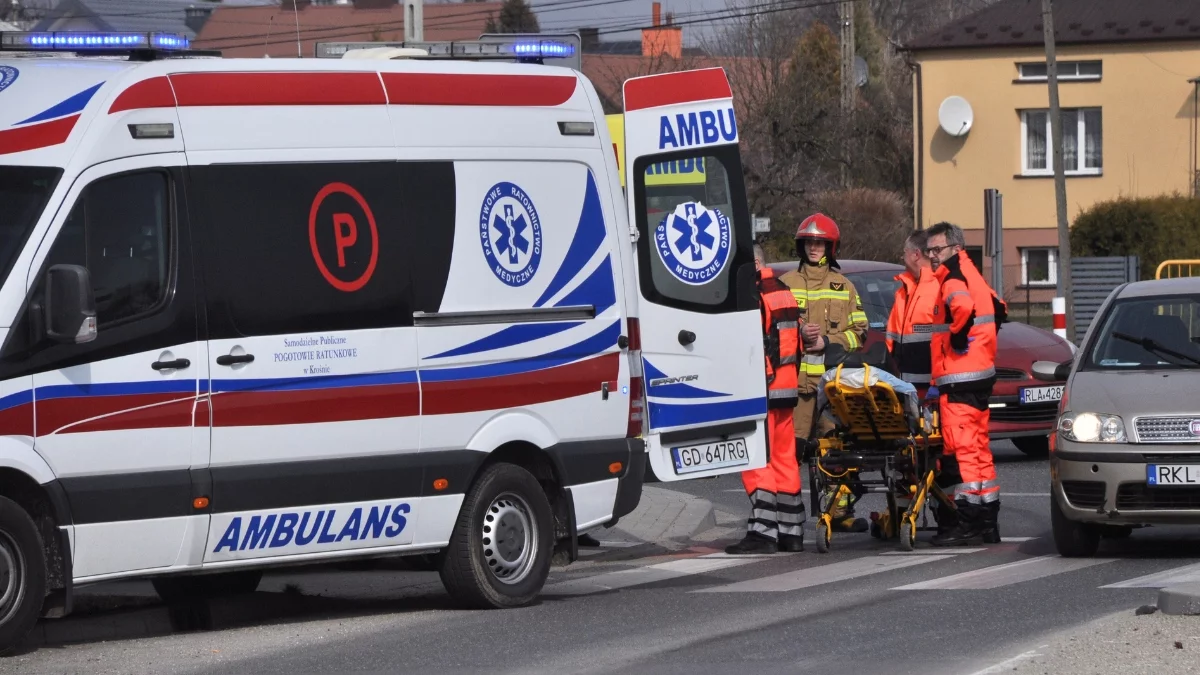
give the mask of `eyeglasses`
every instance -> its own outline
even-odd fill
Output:
[[[955,245],[944,245],[946,246],[934,247],[929,247],[925,249],[925,255],[932,256],[940,254],[944,250],[955,247]]]

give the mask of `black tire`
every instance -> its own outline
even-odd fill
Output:
[[[1030,457],[1041,458],[1047,457],[1049,453],[1049,436],[1027,436],[1010,439],[1019,451]]]
[[[263,575],[263,570],[244,570],[240,571],[190,576],[166,577],[152,580],[152,584],[161,599],[170,604],[220,597],[251,594],[256,591]]]
[[[548,576],[553,552],[553,518],[550,505],[539,483],[527,470],[511,464],[497,463],[484,469],[467,494],[443,557],[439,572],[445,588],[454,600],[465,607],[483,609],[516,607],[528,604],[538,596]]]
[[[1057,497],[1051,497],[1051,520],[1053,536],[1056,548],[1059,554],[1064,557],[1094,557],[1098,549],[1100,538],[1099,529],[1091,525],[1069,520],[1060,507]]]
[[[34,522],[20,505],[6,498],[0,496],[0,655],[6,655],[18,646],[37,622],[46,596],[46,565],[42,539]]]

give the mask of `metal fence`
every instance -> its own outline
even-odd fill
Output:
[[[1137,255],[1124,257],[1095,257],[1073,258],[1071,267],[1075,326],[1076,342],[1082,339],[1102,304],[1115,288],[1125,283],[1140,280],[1140,263]]]

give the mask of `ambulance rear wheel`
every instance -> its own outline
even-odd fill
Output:
[[[161,599],[170,604],[218,597],[251,594],[256,591],[263,575],[262,570],[244,570],[240,571],[190,576],[168,577],[152,580],[152,584]]]
[[[526,469],[507,463],[499,463],[485,468],[466,496],[439,571],[444,585],[453,599],[464,606],[481,609],[516,607],[528,604],[538,596],[548,576],[553,552],[553,517],[548,499],[536,479]]]
[[[6,654],[19,644],[36,623],[45,598],[46,570],[42,541],[35,524],[22,507],[7,498],[0,497],[0,655]]]

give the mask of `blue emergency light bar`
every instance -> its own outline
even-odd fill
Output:
[[[120,52],[142,49],[174,51],[188,49],[190,43],[188,38],[178,34],[158,32],[141,33],[135,32],[0,32],[0,51]]]
[[[318,42],[315,49],[317,58],[341,58],[346,52],[358,49],[397,48],[412,48],[424,50],[428,58],[524,60],[543,59],[571,59],[576,56],[577,46],[566,40],[528,39],[511,40],[488,37],[477,41],[445,41],[437,42],[421,41],[399,42]]]

